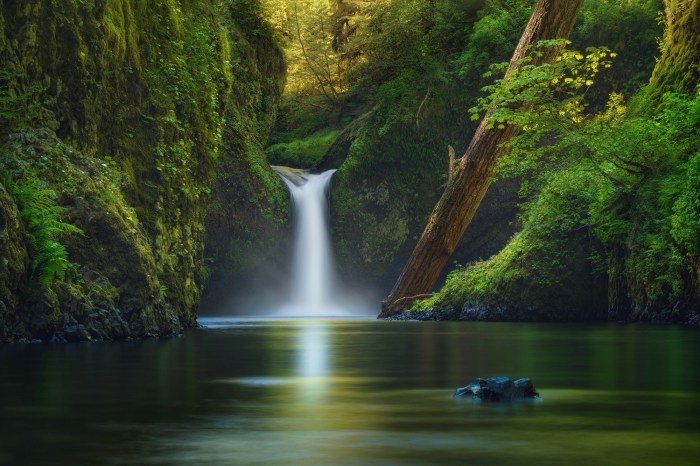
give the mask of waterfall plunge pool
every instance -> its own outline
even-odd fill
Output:
[[[700,330],[642,325],[523,324],[448,322],[387,322],[364,319],[316,319],[227,321],[219,318],[217,327],[189,331],[183,339],[64,345],[20,345],[0,347],[0,464],[207,465],[285,464],[318,465],[411,464],[586,465],[695,465],[700,454]],[[450,398],[454,390],[478,375],[531,376],[543,400],[535,405],[478,405]]]

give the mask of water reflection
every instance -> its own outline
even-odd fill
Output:
[[[394,323],[367,321],[275,321],[253,322],[217,320],[211,329],[195,331],[180,339],[112,344],[0,347],[0,464],[305,464],[433,464],[438,463],[520,465],[543,464],[658,464],[695,465],[700,454],[700,332],[681,328],[640,326],[419,323]],[[453,389],[478,375],[531,376],[545,401],[538,405],[491,406],[460,402],[449,397]]]
[[[329,354],[330,349],[328,343],[328,330],[323,322],[310,322],[298,329],[297,344],[298,344],[297,355],[297,373],[300,377],[309,378],[323,378],[328,374]]]
[[[296,373],[298,377],[302,378],[303,383],[299,385],[299,399],[305,403],[316,403],[324,397],[326,390],[331,368],[329,366],[332,357],[329,342],[329,331],[324,321],[310,321],[297,329],[297,342]]]

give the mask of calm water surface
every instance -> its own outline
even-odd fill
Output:
[[[88,344],[0,346],[0,464],[100,465],[145,464],[205,465],[212,464],[357,464],[640,465],[700,465],[700,331],[680,328],[647,326],[384,322],[357,320],[234,321],[208,320],[209,328],[189,332],[185,337],[163,341]],[[450,398],[453,390],[478,376],[530,376],[543,397],[539,404],[484,405]]]

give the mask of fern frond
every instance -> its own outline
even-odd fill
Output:
[[[63,280],[70,264],[65,246],[59,242],[60,237],[70,234],[85,234],[82,230],[71,224],[61,221],[62,208],[56,204],[56,195],[54,191],[46,188],[42,183],[36,180],[30,180],[19,183],[6,176],[4,184],[15,199],[20,209],[21,217],[27,228],[27,242],[32,260],[32,275],[41,285],[50,286],[56,279]]]

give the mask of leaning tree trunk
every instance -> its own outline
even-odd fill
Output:
[[[489,186],[496,163],[507,151],[503,144],[516,135],[518,128],[508,125],[504,129],[488,128],[488,122],[491,112],[487,112],[476,132],[466,152],[451,175],[445,190],[428,220],[427,226],[392,291],[382,303],[381,318],[397,314],[411,305],[412,301],[430,293],[441,272],[473,217]],[[505,79],[519,66],[519,62],[539,40],[564,39],[569,36],[584,0],[539,0],[510,62]],[[529,63],[535,65],[553,60],[560,50],[551,47],[540,57]]]

